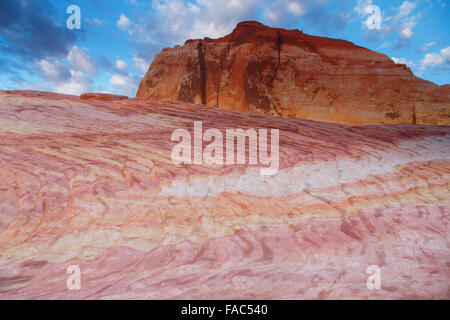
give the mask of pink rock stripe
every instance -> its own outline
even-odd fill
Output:
[[[298,119],[290,119],[215,109],[203,106],[112,97],[83,100],[78,97],[31,91],[12,92],[1,91],[0,100],[0,299],[261,299],[424,299],[449,299],[450,261],[448,218],[450,207],[450,128],[446,126],[409,126],[405,125],[356,127]],[[203,121],[203,129],[216,128],[224,132],[227,128],[276,128],[280,130],[280,171],[272,176],[261,176],[258,167],[246,165],[213,166],[207,165],[177,165],[171,161],[171,133],[178,128],[192,132],[194,121]],[[381,290],[368,290],[366,268],[373,264],[381,269]],[[69,290],[66,285],[68,267],[73,265],[81,268],[81,290]]]
[[[417,299],[426,298],[449,299],[450,259],[447,236],[449,232],[448,219],[450,211],[447,207],[425,206],[411,206],[396,208],[380,209],[359,213],[342,221],[311,221],[282,226],[262,227],[251,230],[237,232],[233,235],[212,239],[203,244],[197,244],[187,241],[174,245],[160,247],[146,253],[123,247],[109,249],[101,257],[94,261],[76,259],[60,263],[48,263],[44,261],[26,261],[1,267],[0,299],[236,299]],[[77,264],[81,270],[81,290],[68,290],[66,286],[66,267]],[[375,264],[381,268],[381,290],[368,290],[366,267]]]

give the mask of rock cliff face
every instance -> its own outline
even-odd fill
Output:
[[[184,45],[165,49],[156,56],[138,89],[137,97],[148,99],[203,104],[216,107],[290,117],[318,120],[346,124],[450,124],[450,92],[445,88],[416,77],[406,65],[396,64],[388,57],[346,41],[306,35],[300,31],[271,28],[252,21],[239,23],[231,34],[219,39],[188,40]]]
[[[325,299],[438,299],[450,299],[450,225],[450,128],[446,126],[346,126],[323,122],[256,115],[196,105],[134,99],[106,101],[40,92],[0,92],[0,299]],[[175,165],[171,160],[171,134],[176,129],[192,130],[194,121],[203,121],[203,130],[214,128],[224,132],[227,128],[279,128],[280,171],[274,176],[261,176],[257,166]],[[368,290],[366,269],[377,264],[381,272],[381,290]],[[67,268],[74,265],[81,269],[81,286],[80,290],[69,290]]]

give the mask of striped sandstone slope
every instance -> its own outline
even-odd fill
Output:
[[[347,298],[365,299],[378,298],[450,298],[449,216],[450,212],[450,128],[446,126],[381,126],[355,127],[304,120],[247,114],[195,105],[134,99],[104,101],[40,92],[3,92],[0,99],[0,298],[63,299],[125,298],[131,299],[192,298],[298,299]],[[274,176],[262,176],[255,166],[174,165],[170,159],[172,131],[178,128],[192,129],[195,120],[203,121],[203,128],[276,128],[280,130],[280,171]],[[377,264],[381,270],[381,290],[368,290],[366,268]],[[67,290],[67,268],[77,264],[82,272],[80,290]]]

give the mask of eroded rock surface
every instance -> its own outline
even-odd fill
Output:
[[[121,100],[129,98],[127,96],[110,94],[100,93],[84,93],[80,95],[80,99],[85,100],[91,100],[110,101]]]
[[[348,126],[305,120],[256,115],[187,104],[130,99],[108,102],[40,92],[0,92],[0,299],[180,299],[399,299],[412,298],[449,299],[450,268],[449,229],[450,199],[450,128],[446,126]],[[170,157],[172,130],[183,128],[192,131],[194,121],[203,121],[203,129],[252,128],[278,128],[280,132],[280,171],[274,176],[261,176],[257,167],[245,165],[219,166],[173,164]],[[81,271],[81,290],[67,290],[67,266],[78,265]],[[366,270],[372,264],[381,269],[381,290],[368,290]]]
[[[203,104],[229,109],[355,125],[370,124],[450,124],[450,93],[447,88],[415,77],[406,65],[396,64],[387,56],[353,44],[347,41],[307,35],[300,31],[271,28],[256,22],[241,22],[231,34],[219,39],[188,40],[184,45],[165,49],[156,56],[139,87],[137,97],[149,99]]]

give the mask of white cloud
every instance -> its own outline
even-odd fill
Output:
[[[294,14],[297,16],[303,15],[305,12],[305,11],[301,5],[297,2],[290,2],[288,5],[288,9]]]
[[[405,39],[409,39],[412,38],[413,34],[412,28],[415,26],[415,22],[407,22],[409,23],[404,23],[402,26],[400,33],[401,38]]]
[[[71,77],[71,75],[70,71],[67,66],[62,64],[58,61],[51,61],[53,62],[43,59],[39,62],[39,64],[43,72],[45,77],[52,81],[61,82],[61,81],[65,81]]]
[[[408,40],[412,39],[414,35],[413,29],[415,26],[417,21],[421,15],[420,13],[413,15],[413,13],[416,8],[416,4],[412,2],[408,1],[404,1],[397,10],[399,12],[394,16],[392,18],[392,24],[395,26],[401,26],[398,28],[399,36],[397,46],[400,47],[408,43]]]
[[[96,26],[106,25],[110,23],[107,21],[96,18],[91,18],[93,19],[85,19],[86,22],[91,25]]]
[[[128,29],[131,25],[131,22],[129,18],[123,14],[121,14],[119,19],[116,24],[120,29],[124,30]]]
[[[358,0],[356,7],[354,9],[358,14],[363,16],[366,14],[366,10],[367,6],[372,5],[372,0]]]
[[[220,38],[228,33],[232,30],[232,26],[222,25],[218,25],[214,22],[210,21],[203,21],[199,19],[195,21],[195,22],[192,28],[187,35],[187,38],[193,39],[200,38],[207,36],[211,38]]]
[[[116,89],[117,89],[120,94],[124,94],[128,96],[131,96],[135,94],[137,86],[137,79],[127,74],[115,74],[111,77],[110,81],[111,85]]]
[[[234,0],[230,1],[216,0],[196,0],[187,2],[179,0],[158,1],[154,0],[152,3],[152,15],[151,19],[147,18],[139,23],[134,24],[130,34],[140,41],[148,43],[151,43],[150,34],[155,39],[167,41],[167,39],[174,44],[176,43],[181,44],[187,39],[208,37],[217,38],[225,35],[231,32],[238,22],[245,20],[256,19],[254,12],[258,4],[258,0]],[[151,20],[152,24],[147,22]]]
[[[206,37],[216,38],[224,36],[230,33],[238,22],[249,20],[258,20],[271,26],[282,27],[287,27],[298,21],[299,16],[306,16],[311,12],[312,16],[307,19],[307,24],[318,24],[321,18],[325,23],[320,23],[320,27],[326,28],[325,24],[332,23],[333,19],[324,20],[328,16],[324,6],[332,0],[230,0],[193,0],[189,1],[177,0],[169,0],[165,1],[153,0],[150,16],[133,24],[129,31],[137,41],[143,42],[139,39],[145,39],[147,44],[150,36],[157,41],[174,44],[181,44],[188,39],[196,39]]]
[[[447,66],[450,64],[450,46],[441,50],[440,53],[429,53],[425,54],[424,59],[421,60],[421,68],[420,68],[422,72],[428,68],[432,67]]]
[[[415,2],[407,1],[403,1],[399,7],[395,8],[395,14],[391,16],[382,16],[381,32],[375,34],[371,33],[372,39],[379,39],[379,37],[383,37],[396,32],[398,36],[395,46],[398,47],[403,47],[408,44],[410,40],[414,37],[414,28],[422,15],[422,13],[415,13],[416,7]],[[368,24],[370,16],[374,14],[372,7],[376,6],[378,1],[366,0],[358,0],[358,4],[355,8],[356,12],[363,17],[368,16],[368,18],[362,23],[365,28]]]
[[[144,60],[145,59],[135,56],[133,59],[134,62],[137,69],[145,73],[148,69],[150,64],[151,63]]]
[[[427,43],[421,47],[420,51],[425,51],[431,47],[432,47],[436,44],[433,40],[432,42]]]
[[[263,14],[264,19],[270,24],[275,24],[281,27],[286,27],[296,22],[299,16],[304,16],[311,12],[314,12],[311,21],[318,21],[321,16],[319,12],[326,15],[325,10],[322,6],[330,1],[327,0],[319,0],[315,1],[307,0],[279,0],[273,1],[263,1],[265,2]]]
[[[115,64],[116,68],[118,68],[120,70],[125,70],[127,67],[127,63],[123,60],[117,60],[116,62],[116,66]]]
[[[406,58],[401,58],[391,57],[392,60],[397,64],[404,64],[411,68],[414,68],[416,66],[414,62],[410,60],[404,59]]]
[[[68,54],[67,59],[72,69],[78,71],[89,74],[96,74],[97,72],[96,66],[89,56],[86,55],[83,50],[76,46],[73,46],[70,50]]]
[[[81,49],[76,46],[73,46],[66,57],[68,64],[64,64],[57,60],[49,61],[44,59],[39,62],[45,80],[40,86],[40,90],[47,90],[65,94],[79,95],[84,92],[91,91],[92,87],[92,81],[91,76],[97,74],[97,69],[91,58]]]
[[[81,72],[77,71],[71,71],[71,77],[68,81],[58,84],[54,87],[55,92],[59,93],[75,95],[79,95],[86,92],[90,91],[92,86],[91,79]]]
[[[415,3],[410,2],[408,1],[404,1],[400,7],[398,8],[399,14],[398,12],[399,17],[403,17],[407,16],[414,10],[416,6]]]
[[[445,62],[450,62],[450,47],[447,47],[441,50],[441,54],[444,58]]]
[[[234,8],[242,8],[244,7],[243,4],[242,0],[229,0],[228,5],[229,7]]]
[[[112,85],[119,87],[123,87],[131,85],[129,77],[127,76],[116,74],[112,76],[110,81]]]
[[[441,65],[444,61],[444,57],[437,53],[427,53],[424,58],[421,62],[422,67],[427,68],[429,67]]]

